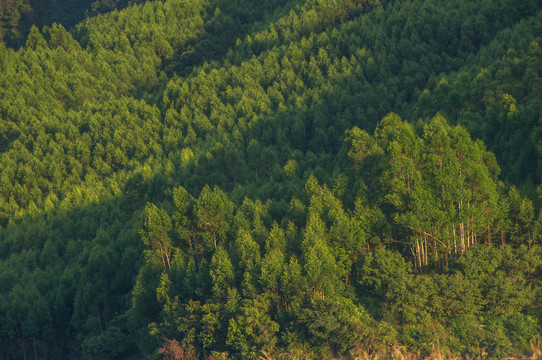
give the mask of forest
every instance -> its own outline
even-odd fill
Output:
[[[265,359],[539,359],[542,352],[542,3],[537,0],[151,0],[0,0],[0,360],[95,359]]]

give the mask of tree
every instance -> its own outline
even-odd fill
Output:
[[[273,351],[278,340],[275,334],[279,331],[279,326],[276,322],[272,320],[269,314],[270,306],[269,300],[262,296],[251,300],[245,300],[242,307],[239,315],[229,320],[228,332],[226,344],[230,346],[237,351],[242,358],[251,359],[257,359],[262,350],[268,352]]]
[[[534,208],[531,200],[524,198],[521,203],[519,212],[518,217],[521,229],[521,232],[525,234],[527,242],[529,249],[532,245],[532,232],[534,221]]]
[[[431,259],[434,266],[441,266],[441,260],[447,263],[449,254],[462,254],[470,246],[480,240],[484,233],[491,243],[491,232],[497,208],[497,192],[495,177],[498,172],[498,167],[494,167],[491,154],[487,153],[482,143],[472,141],[465,129],[459,126],[453,127],[449,126],[444,118],[438,114],[424,125],[423,137],[419,137],[412,126],[403,122],[396,114],[389,114],[378,124],[373,141],[367,133],[354,130],[350,132],[351,149],[349,155],[357,164],[361,164],[373,154],[383,152],[383,156],[378,160],[386,163],[386,167],[380,166],[379,181],[387,203],[393,206],[392,211],[394,222],[401,227],[395,231],[395,237],[406,238],[414,257],[416,266],[420,272],[429,265]]]
[[[157,352],[162,355],[165,360],[193,360],[194,358],[195,349],[192,347],[186,349],[175,339],[171,340],[167,339],[164,344]]]
[[[217,247],[210,264],[210,273],[213,283],[213,293],[217,299],[225,299],[229,288],[233,286],[235,278],[233,265],[227,252],[222,246]]]
[[[0,40],[1,40],[8,35],[12,38],[17,38],[20,34],[18,26],[21,16],[30,11],[31,9],[29,2],[29,0],[0,0]]]
[[[160,209],[155,205],[151,203],[147,203],[144,212],[144,221],[143,228],[139,231],[145,244],[151,248],[147,253],[147,258],[150,263],[156,266],[155,258],[161,260],[164,269],[171,269],[171,258],[173,247],[169,234],[172,228],[172,224],[170,218],[165,209]]]
[[[285,258],[283,252],[279,249],[270,249],[266,254],[262,260],[261,272],[260,279],[259,279],[263,290],[271,292],[275,297],[278,297],[278,293],[281,286],[281,279],[285,269]],[[277,301],[280,299],[276,299]]]
[[[39,30],[36,26],[32,26],[26,42],[26,47],[33,50],[41,49],[45,49],[48,47],[47,43],[43,37]]]
[[[311,346],[323,352],[329,347],[334,354],[344,354],[355,345],[361,342],[366,335],[366,327],[370,323],[371,319],[363,307],[358,307],[349,299],[338,297],[331,297],[327,298],[313,298],[306,307],[300,311],[297,321],[299,326],[307,330],[307,338]]]
[[[181,241],[189,242],[188,243],[189,248],[193,248],[196,252],[198,251],[196,231],[196,225],[193,218],[194,214],[194,209],[197,201],[190,195],[186,189],[181,186],[173,189],[173,200],[175,207],[175,211],[173,217],[175,230]]]
[[[233,212],[234,205],[228,198],[226,194],[216,186],[212,190],[206,185],[202,190],[197,200],[196,213],[198,225],[203,231],[201,235],[205,244],[212,244],[215,249],[219,240],[225,240],[230,228]]]
[[[252,298],[257,292],[256,288],[258,275],[260,269],[261,263],[260,247],[253,239],[250,233],[245,230],[240,230],[235,243],[235,247],[238,258],[238,262],[240,273],[242,274],[243,278],[241,286],[243,290],[243,294],[245,298]]]

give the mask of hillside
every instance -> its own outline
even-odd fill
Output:
[[[522,358],[540,355],[542,324],[542,218],[541,155],[542,113],[542,5],[539,1],[389,0],[213,0],[103,1],[71,3],[75,10],[50,14],[39,6],[11,29],[29,29],[25,42],[6,37],[0,51],[0,359],[162,359],[301,359],[409,357]],[[24,1],[13,2],[24,14]]]

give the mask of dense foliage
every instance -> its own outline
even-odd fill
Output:
[[[212,359],[393,357],[403,354],[501,358],[539,356],[541,340],[542,189],[539,185],[542,124],[542,5],[539,1],[389,0],[237,0],[93,1],[53,2],[66,12],[49,12],[46,2],[0,0],[0,104],[0,359],[52,358],[117,359],[123,358]]]

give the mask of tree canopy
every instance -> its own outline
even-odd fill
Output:
[[[539,1],[335,0],[282,0],[46,1],[0,0],[0,299],[0,359],[233,359],[445,357],[496,358],[540,356],[542,235],[541,138],[542,5]]]

